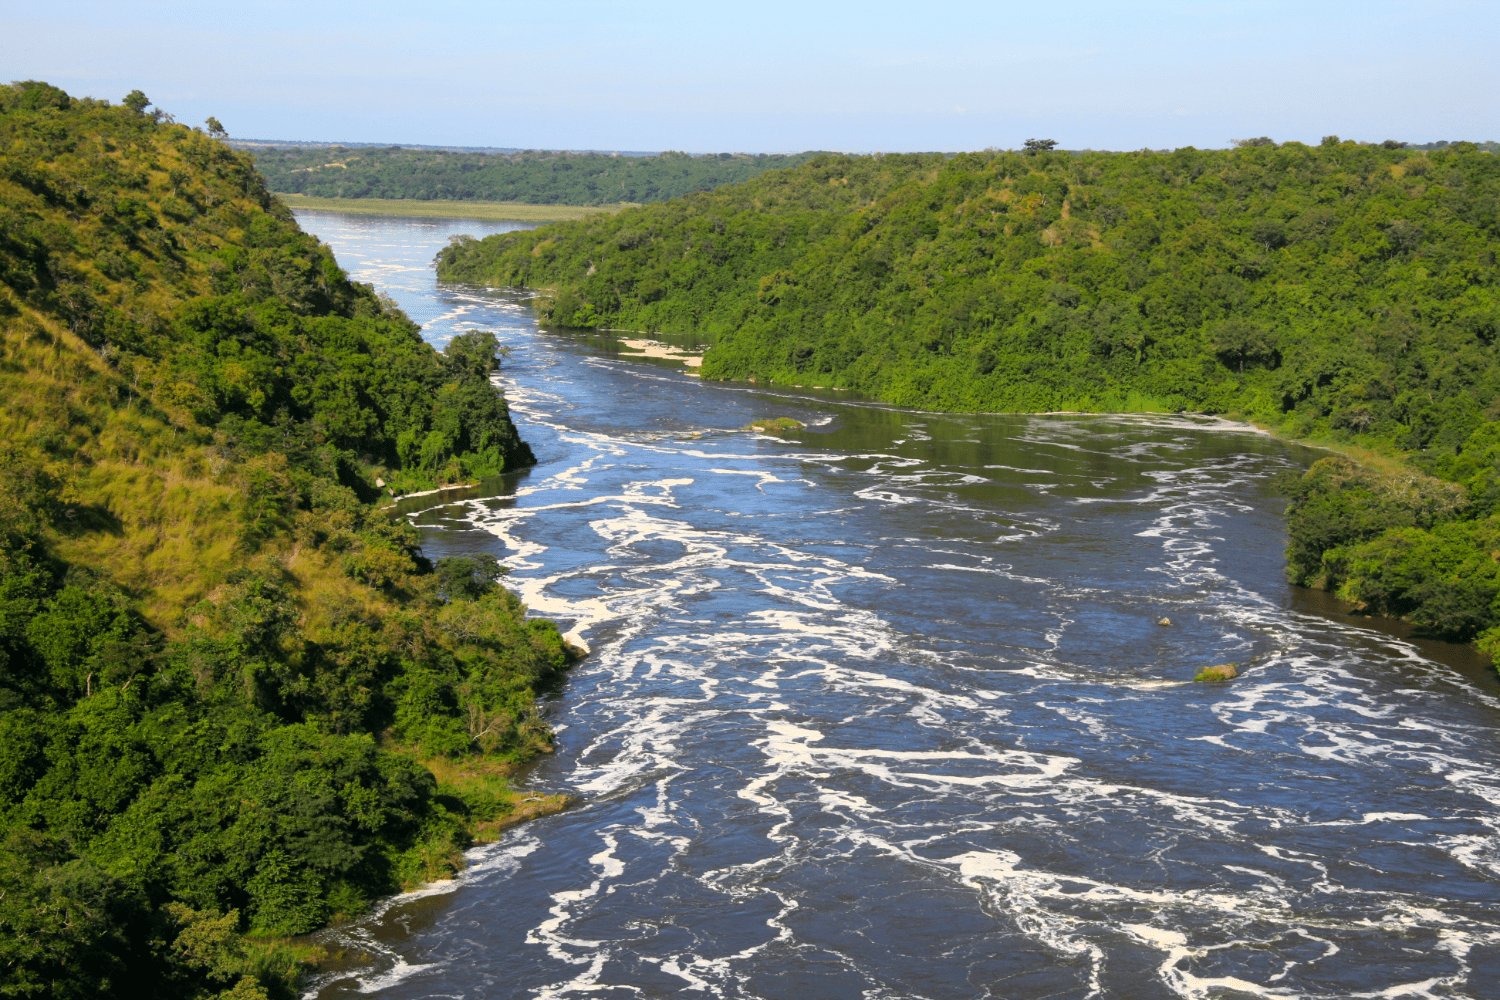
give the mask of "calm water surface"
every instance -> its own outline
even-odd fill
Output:
[[[301,213],[302,225],[331,244],[347,269],[397,298],[436,345],[466,328],[492,329],[512,350],[500,379],[539,464],[481,495],[412,512],[429,555],[492,551],[514,569],[506,584],[593,649],[550,705],[561,743],[527,780],[538,789],[576,793],[585,803],[471,852],[472,867],[458,882],[392,900],[377,917],[327,935],[348,957],[325,967],[312,992],[322,998],[688,997],[799,998],[1500,997],[1500,702],[1492,670],[1461,655],[1384,634],[1283,583],[1281,507],[1269,478],[1316,455],[1204,418],[940,416],[700,382],[672,363],[630,360],[606,337],[543,332],[515,294],[436,284],[426,265],[451,231],[483,234],[509,225]],[[782,439],[737,431],[753,419],[786,414],[809,426]],[[1233,684],[1188,684],[1199,667],[1231,660],[1244,666]]]

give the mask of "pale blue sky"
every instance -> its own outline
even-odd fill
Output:
[[[214,114],[238,137],[565,148],[714,151],[868,150],[955,150],[1018,146],[1026,137],[1055,138],[1066,148],[1217,147],[1250,135],[1315,142],[1327,133],[1366,140],[1500,139],[1500,0],[1127,2],[857,3],[774,0],[752,3],[603,3],[586,0],[312,3],[283,0],[108,3],[56,0],[43,4],[0,0],[0,76],[46,79],[73,93],[117,100],[136,86],[181,121],[196,124]]]

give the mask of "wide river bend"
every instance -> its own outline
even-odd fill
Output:
[[[837,998],[1500,997],[1500,694],[1491,669],[1460,651],[1406,641],[1286,586],[1280,502],[1269,481],[1318,455],[1211,418],[933,415],[741,385],[703,384],[675,362],[624,354],[611,336],[543,332],[515,293],[437,284],[427,263],[451,232],[497,232],[513,225],[307,213],[298,216],[355,276],[394,296],[437,346],[465,328],[491,329],[510,350],[499,379],[539,464],[490,489],[408,503],[430,556],[487,550],[514,569],[505,583],[593,650],[549,704],[560,748],[528,775],[531,787],[580,795],[583,804],[476,849],[461,880],[388,901],[374,917],[324,935],[346,958],[327,965],[309,995],[397,998],[624,997]],[[739,430],[763,416],[793,416],[808,428],[778,437]],[[1190,684],[1201,666],[1239,662],[1238,681]]]

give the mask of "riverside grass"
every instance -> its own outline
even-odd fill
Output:
[[[535,698],[577,659],[558,633],[495,583],[502,571],[492,556],[426,560],[415,527],[378,509],[386,484],[410,491],[516,470],[532,461],[489,378],[497,361],[491,334],[464,333],[439,355],[393,302],[354,282],[264,187],[249,157],[158,115],[70,95],[41,82],[0,85],[0,996],[174,996],[197,1000],[292,1000],[309,951],[267,945],[367,911],[376,896],[454,874],[484,825],[523,815],[536,802],[507,803],[485,782],[439,782],[420,760],[466,762],[480,774],[514,766],[552,745]]]
[[[579,219],[595,214],[613,215],[626,208],[638,207],[631,202],[596,206],[538,205],[513,202],[457,201],[363,198],[322,198],[290,193],[276,193],[276,197],[293,210],[325,211],[358,214],[416,217],[472,219],[484,221],[549,222]]]
[[[438,782],[439,794],[451,794],[468,803],[473,814],[472,835],[475,842],[494,842],[508,828],[531,819],[560,812],[576,802],[572,796],[558,793],[544,795],[515,788],[512,783],[518,769],[515,763],[471,756],[462,758],[421,758],[420,763],[433,773]]]

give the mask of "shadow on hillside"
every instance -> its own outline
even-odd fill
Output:
[[[56,521],[56,525],[63,534],[70,536],[99,532],[105,533],[118,537],[124,535],[124,526],[119,517],[102,505],[79,505],[68,507]]]

